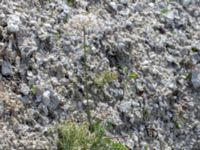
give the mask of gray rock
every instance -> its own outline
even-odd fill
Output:
[[[200,63],[200,54],[196,53],[194,54],[192,54],[192,61],[195,66],[197,64]]]
[[[142,82],[138,81],[137,83],[136,81],[136,89],[138,92],[142,92],[144,89],[144,84],[143,86]]]
[[[41,103],[38,107],[38,108],[40,111],[42,115],[47,116],[48,114],[48,110],[46,106]]]
[[[6,69],[4,60],[8,61],[9,66],[5,74],[14,76],[7,78],[2,78],[0,85],[4,82],[8,83],[9,94],[4,95],[0,92],[0,100],[4,105],[0,104],[0,115],[3,111],[8,113],[7,117],[0,121],[0,149],[56,149],[57,133],[51,133],[45,134],[46,129],[69,118],[73,120],[85,120],[86,114],[83,106],[84,100],[84,81],[83,34],[82,29],[84,21],[87,29],[87,60],[89,97],[92,101],[92,117],[108,120],[114,128],[109,136],[126,136],[118,139],[132,149],[152,149],[184,149],[188,150],[194,148],[198,149],[199,145],[195,146],[199,139],[200,127],[193,124],[200,118],[199,107],[199,91],[191,89],[188,83],[188,74],[192,68],[196,68],[200,62],[199,54],[200,50],[199,44],[200,26],[199,0],[180,0],[176,1],[162,0],[153,1],[143,0],[77,0],[74,7],[69,6],[62,0],[45,0],[29,1],[19,0],[14,1],[8,0],[0,0],[0,65],[1,71]],[[102,89],[95,87],[92,80],[102,71],[112,71],[117,71],[118,79],[110,84],[106,84]],[[192,84],[196,89],[200,87],[199,71],[194,69],[192,73]],[[22,95],[17,92],[17,97],[12,91],[20,83],[32,85],[31,92],[22,84],[20,88]],[[130,71],[140,74],[137,79],[124,81]],[[16,103],[27,104],[10,118],[9,113],[17,110]],[[8,95],[15,97],[23,101],[11,100]],[[28,130],[23,130],[24,126],[20,123],[27,123]],[[10,126],[18,123],[19,128]],[[178,130],[175,124],[181,124]],[[154,136],[154,132],[158,132],[158,137]],[[147,124],[154,124],[156,120],[155,127]],[[123,72],[127,66],[128,70]],[[28,111],[29,107],[33,112]]]
[[[120,111],[124,113],[128,113],[132,108],[132,105],[130,101],[125,101],[121,102],[121,103],[118,107]]]
[[[123,4],[128,4],[128,0],[121,0],[119,1]]]
[[[133,27],[133,23],[131,21],[127,20],[126,23],[125,27],[127,28],[125,29],[131,30]]]
[[[2,26],[6,25],[6,17],[4,13],[0,13],[0,26]]]
[[[0,102],[0,118],[3,118],[4,113],[5,109],[4,111],[5,107],[4,109],[4,103],[2,102]]]
[[[7,76],[11,76],[12,74],[12,68],[11,64],[7,61],[3,61],[1,71],[2,75]]]
[[[191,3],[192,5],[193,0],[181,0],[182,5],[184,5],[186,7],[190,5]]]
[[[19,30],[19,26],[21,22],[20,17],[16,15],[12,14],[14,15],[10,15],[7,20],[7,28],[8,32],[15,33],[17,33]]]
[[[192,76],[191,81],[194,88],[197,89],[200,87],[200,65],[195,65],[197,66],[193,69],[192,74]]]
[[[50,104],[48,107],[50,110],[54,110],[58,107],[59,103],[59,98],[57,94],[55,93],[53,94],[52,92]]]
[[[112,9],[116,11],[117,10],[117,6],[115,2],[110,2],[109,5]]]
[[[28,95],[30,91],[29,85],[28,87],[27,85],[23,83],[23,84],[20,85],[20,92],[24,95]]]
[[[55,110],[57,107],[59,103],[59,99],[57,95],[58,94],[56,94],[51,91],[48,90],[44,92],[42,96],[42,100],[44,105],[51,110]]]
[[[48,89],[48,91],[45,91],[42,96],[42,100],[44,105],[47,106],[51,105],[50,104],[50,100],[51,102],[50,97],[51,93]]]

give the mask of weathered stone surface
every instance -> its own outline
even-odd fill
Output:
[[[14,14],[10,15],[7,19],[7,28],[8,32],[12,33],[16,33],[19,32],[20,28],[19,26],[21,22],[20,19],[21,18],[17,15]]]
[[[163,0],[156,0],[152,1],[146,0],[108,0],[104,1],[98,0],[75,0],[74,6],[69,6],[64,0],[57,0],[46,1],[39,0],[0,0],[0,67],[1,71],[0,78],[0,85],[4,86],[7,91],[0,90],[0,117],[4,116],[3,120],[0,120],[0,149],[56,149],[57,132],[47,133],[48,129],[67,119],[81,121],[87,119],[84,83],[85,79],[83,43],[83,26],[86,30],[87,67],[89,103],[91,107],[92,117],[109,123],[113,129],[107,133],[111,136],[127,137],[118,139],[132,149],[182,149],[190,149],[198,147],[200,111],[199,105],[200,97],[199,91],[200,85],[200,49],[199,45],[200,29],[200,0],[181,0],[177,1]],[[107,73],[101,81],[96,83],[97,77],[103,73]],[[109,76],[109,72],[115,72],[117,76]]]
[[[2,75],[7,76],[13,75],[12,74],[12,68],[11,64],[7,61],[3,61],[1,71]]]
[[[196,89],[200,88],[200,65],[196,65],[198,66],[195,66],[192,72],[192,78],[191,79],[193,87]]]

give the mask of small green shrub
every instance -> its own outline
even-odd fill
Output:
[[[104,129],[99,122],[93,123],[93,132],[90,131],[89,128],[88,124],[84,123],[80,124],[78,124],[74,122],[68,122],[64,124],[63,123],[60,127],[59,125],[58,132],[59,136],[58,137],[58,149],[61,150],[128,150],[128,148],[121,144],[112,140],[113,139],[104,136]]]
[[[88,131],[87,126],[88,125],[84,124],[81,126],[78,125],[78,124],[71,122],[69,122],[65,124],[60,126],[58,130],[59,137],[58,144],[58,149],[61,150],[77,150],[82,148],[83,149],[88,149],[91,144],[91,139],[95,138],[93,134],[90,134],[89,129]]]
[[[119,75],[115,72],[109,71],[105,71],[101,72],[101,73],[96,75],[94,81],[98,87],[103,87],[105,84],[113,82],[115,80],[117,80],[118,76]]]

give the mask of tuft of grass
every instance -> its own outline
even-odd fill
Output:
[[[74,122],[66,122],[58,127],[58,142],[57,142],[59,150],[127,150],[129,149],[125,146],[111,139],[112,138],[105,137],[104,133],[104,129],[99,122],[94,123],[93,126],[93,132],[90,131],[87,123],[78,124]]]
[[[94,138],[94,135],[90,133],[86,124],[84,124],[81,126],[78,125],[78,124],[71,122],[67,122],[69,123],[64,124],[60,126],[59,125],[58,132],[58,149],[61,150],[77,150],[81,148],[84,149],[88,149],[91,144],[91,139]]]

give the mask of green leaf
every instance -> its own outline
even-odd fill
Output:
[[[134,79],[138,78],[138,74],[133,72],[134,73],[130,73],[129,76],[130,79]]]
[[[148,145],[145,145],[144,149],[147,150],[149,150]]]
[[[160,14],[163,15],[169,12],[170,11],[166,8],[164,8],[160,10]]]
[[[192,47],[191,51],[192,49],[192,52],[198,52],[198,49],[194,47]]]
[[[34,94],[36,94],[36,86],[34,85],[32,85],[31,92]]]
[[[125,146],[119,143],[113,143],[112,145],[112,149],[115,150],[127,150],[129,149]]]
[[[102,126],[100,121],[97,121],[93,123],[92,128],[93,132],[95,133],[97,137],[103,137],[104,133],[105,132],[103,127]]]

